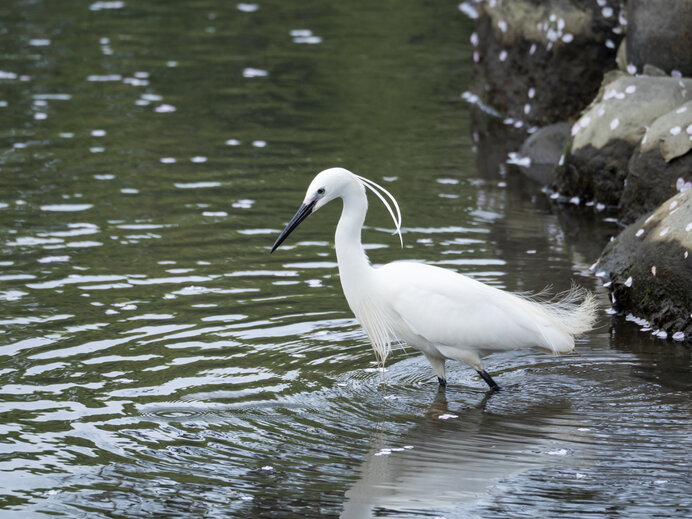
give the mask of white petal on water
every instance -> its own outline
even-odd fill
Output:
[[[160,95],[156,94],[145,93],[140,96],[144,100],[156,102],[164,100],[162,99],[164,98]]]
[[[634,85],[630,85],[625,88],[625,93],[630,94],[634,94],[632,93],[636,92],[636,86]]]
[[[290,31],[290,35],[293,37],[308,37],[313,35],[313,34],[312,30],[306,29],[295,29]]]
[[[570,198],[569,202],[575,205],[579,205],[580,203],[580,198],[577,196],[572,196],[574,197]]]
[[[145,79],[149,78],[149,73],[144,71],[138,71],[134,73],[135,78],[141,79]]]
[[[678,331],[672,335],[672,339],[678,341],[684,341],[685,339],[685,333],[681,331]]]
[[[504,62],[507,58],[507,52],[506,50],[502,50],[499,54],[498,59],[502,62]]]
[[[32,39],[30,40],[29,41],[29,45],[38,47],[43,46],[48,46],[52,43],[50,39]]]
[[[633,280],[631,276],[627,278],[627,279],[624,283],[625,286],[627,287],[631,287],[633,282]]]
[[[507,25],[506,21],[502,20],[499,20],[497,24],[499,29],[504,33],[507,31]]]
[[[637,67],[633,64],[628,64],[627,67],[627,72],[632,75],[635,75],[637,72]]]
[[[674,209],[678,205],[678,201],[677,200],[673,200],[669,205],[669,206],[668,210],[670,211]]]
[[[97,174],[93,175],[93,177],[98,180],[111,180],[115,178],[115,175],[111,174]]]
[[[237,9],[243,12],[255,12],[259,9],[259,5],[257,4],[244,3],[240,3],[236,5]]]
[[[47,114],[42,112],[39,112],[34,114],[34,119],[39,120],[43,120],[47,119]]]
[[[160,105],[155,108],[155,112],[160,113],[171,113],[176,111],[176,107],[173,106],[169,104],[164,104]]]
[[[89,150],[92,153],[101,153],[105,151],[105,148],[100,146],[93,146],[95,147],[90,147]]]
[[[51,204],[40,206],[41,210],[45,211],[56,212],[69,212],[84,211],[92,208],[94,204]]]
[[[657,270],[655,265],[653,265],[650,270],[651,270],[651,272],[654,277],[656,276],[656,272]]]
[[[618,118],[614,118],[610,123],[610,128],[611,130],[615,130],[619,125],[619,120]]]
[[[676,110],[676,114],[681,114],[687,111],[687,106],[682,106]]]
[[[438,418],[442,420],[445,420],[458,418],[458,415],[453,414],[449,413],[444,413],[446,414],[439,415]]]
[[[265,70],[248,67],[243,70],[243,77],[247,78],[251,78],[264,77],[268,76],[268,71]]]
[[[537,49],[537,47],[535,43],[533,43],[530,48],[529,53],[531,55],[533,55]]]
[[[568,450],[564,449],[557,449],[555,450],[554,450],[546,452],[547,455],[558,456],[564,456],[568,454]]]
[[[207,157],[203,156],[195,156],[190,159],[192,163],[204,163],[208,161]]]
[[[535,88],[531,87],[528,91],[528,95],[529,99],[533,99],[535,96]]]
[[[470,40],[471,44],[475,47],[478,46],[479,42],[479,38],[477,33],[475,32],[471,34]]]
[[[177,160],[173,157],[162,157],[161,159],[160,157],[160,162],[164,164],[171,164],[176,162]]]
[[[262,148],[267,146],[267,142],[262,140],[256,140],[251,142],[253,147]]]
[[[688,232],[692,231],[692,222],[691,222],[687,224],[685,228],[686,232]]]
[[[121,81],[123,77],[119,74],[111,74],[109,75],[91,75],[87,77],[87,81],[94,82],[100,82]]]
[[[613,9],[610,7],[604,7],[601,11],[604,18],[609,18],[613,16]]]
[[[660,231],[659,236],[662,237],[668,234],[671,228],[667,227]]]
[[[106,10],[111,9],[122,9],[125,5],[125,1],[98,1],[93,3],[89,6],[89,10],[94,11]]]
[[[122,188],[120,191],[121,193],[126,194],[138,194],[139,192],[139,190],[135,188]]]
[[[299,44],[318,44],[322,42],[322,37],[316,36],[309,36],[307,37],[295,37],[293,38],[293,42]]]
[[[271,471],[275,469],[272,466],[268,465],[261,467],[261,470],[266,471]]]
[[[106,131],[101,129],[91,130],[91,135],[94,137],[102,137],[106,135]]]
[[[570,43],[574,40],[574,36],[570,33],[566,33],[568,34],[564,34],[561,39],[565,43]]]
[[[612,40],[608,39],[607,39],[605,43],[605,46],[611,49],[615,49],[615,44]]]
[[[206,211],[202,213],[203,216],[210,217],[224,217],[228,216],[228,213],[224,211],[215,211],[217,212],[210,211]]]
[[[675,136],[681,133],[682,130],[680,126],[676,126],[669,129],[671,135]]]
[[[642,228],[635,233],[636,238],[637,237],[641,237],[645,232],[646,231]]]

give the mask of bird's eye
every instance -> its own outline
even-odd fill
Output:
[[[320,195],[324,195],[325,191],[325,188],[320,188],[317,190],[317,194]]]

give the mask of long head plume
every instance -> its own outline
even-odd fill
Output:
[[[402,217],[398,203],[392,194],[387,190],[373,181],[364,177],[354,174],[355,177],[359,179],[364,186],[368,188],[380,199],[387,209],[394,222],[396,231],[400,239],[401,247],[403,247],[403,239],[401,231]],[[394,211],[389,203],[382,193],[390,199],[394,207],[395,211]]]

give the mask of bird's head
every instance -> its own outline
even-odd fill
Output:
[[[331,201],[342,196],[351,189],[365,189],[355,175],[346,169],[340,168],[330,168],[317,174],[308,187],[304,200],[300,207],[296,213],[279,236],[271,249],[271,253],[280,245],[299,224],[311,214]]]
[[[384,203],[393,219],[400,237],[401,217],[398,205],[391,193],[372,181],[359,176],[343,168],[331,168],[318,173],[312,181],[309,186],[302,204],[294,216],[281,233],[270,251],[274,252],[298,225],[310,215],[328,203],[336,198],[343,198],[352,193],[364,194],[366,187],[372,190]],[[390,198],[393,203],[397,213],[396,217],[388,203],[378,189]]]

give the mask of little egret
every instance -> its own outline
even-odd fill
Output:
[[[332,200],[342,198],[343,207],[335,235],[335,246],[342,288],[350,308],[366,332],[378,359],[384,363],[393,343],[405,343],[421,351],[432,365],[441,386],[446,386],[445,363],[447,359],[462,361],[474,368],[493,391],[500,388],[482,366],[481,355],[525,347],[535,347],[556,354],[570,352],[574,347],[574,336],[591,329],[595,318],[596,304],[592,295],[583,289],[573,288],[559,300],[543,302],[492,287],[450,270],[415,262],[394,262],[378,267],[371,266],[361,243],[361,232],[368,206],[366,192],[367,187],[384,203],[393,219],[402,244],[400,211],[397,202],[389,192],[374,182],[342,168],[331,168],[318,173],[309,186],[303,203],[272,246],[272,253],[304,219]]]

